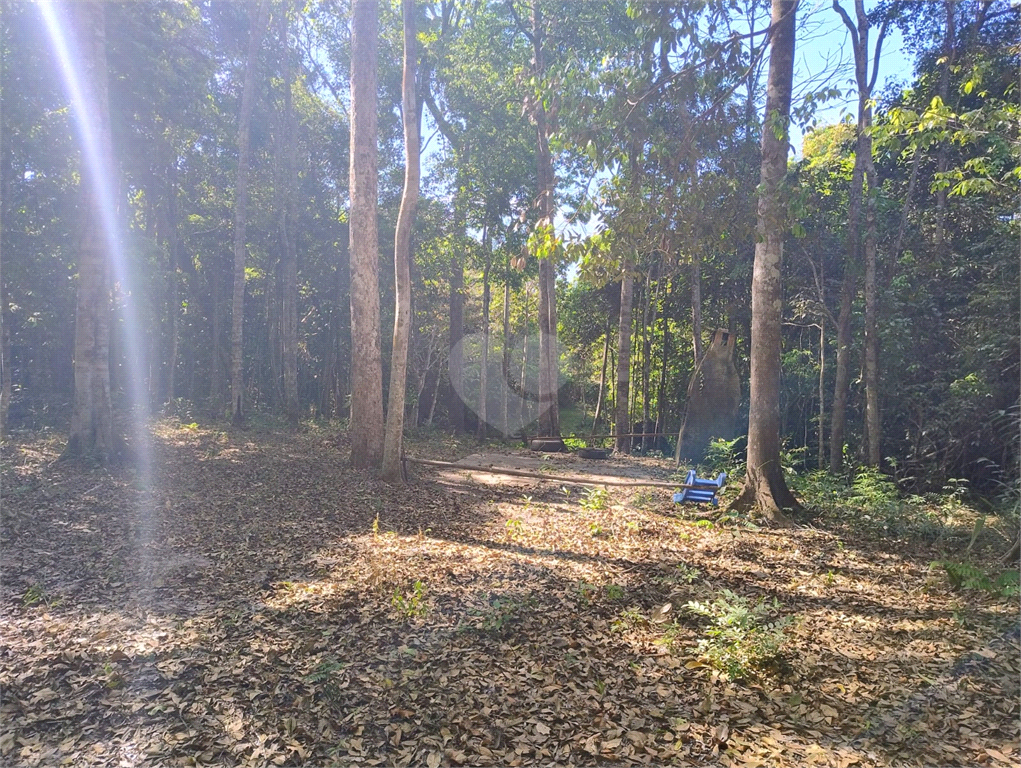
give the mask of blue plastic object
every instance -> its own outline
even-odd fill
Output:
[[[689,470],[684,485],[689,486],[674,494],[673,499],[675,503],[710,503],[716,507],[719,503],[718,494],[725,484],[727,474],[722,472],[714,479],[696,478],[694,470]]]

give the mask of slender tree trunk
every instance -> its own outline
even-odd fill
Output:
[[[650,438],[646,435],[647,431],[646,426],[650,419],[649,396],[649,389],[651,370],[650,360],[651,356],[651,327],[655,322],[656,309],[655,304],[658,300],[658,294],[654,303],[651,289],[652,269],[646,275],[646,284],[643,311],[643,321],[642,334],[643,338],[641,379],[642,383],[642,429],[643,435],[641,447],[643,455],[648,451]]]
[[[511,351],[510,322],[510,303],[511,299],[510,282],[510,256],[507,252],[504,272],[503,319],[502,342],[503,346],[502,355],[502,374],[504,386],[501,387],[502,396],[501,411],[501,432],[506,437],[509,433],[509,406]]]
[[[606,321],[606,329],[604,335],[604,344],[602,358],[599,389],[595,411],[592,425],[591,434],[596,434],[600,417],[601,418],[606,389],[606,381],[607,365],[609,357],[611,326],[609,315]]]
[[[664,306],[664,311],[661,317],[662,325],[663,344],[661,362],[661,369],[657,400],[657,409],[656,432],[663,433],[667,431],[667,422],[668,414],[667,405],[668,401],[667,392],[667,378],[670,342],[669,319],[669,303],[672,292],[672,282],[668,288]]]
[[[395,238],[395,272],[396,306],[393,337],[389,395],[382,472],[384,479],[393,482],[402,482],[401,460],[403,452],[403,432],[405,412],[407,365],[412,326],[411,282],[412,234],[420,184],[419,115],[416,99],[416,39],[415,0],[402,0],[404,55],[402,85],[402,107],[406,161],[404,189],[399,213]]]
[[[956,25],[955,6],[958,0],[944,0],[946,23],[938,95],[944,104],[948,104],[950,92],[950,73],[956,62]],[[941,186],[936,192],[936,223],[934,239],[937,251],[941,251],[944,245],[947,193],[947,188]],[[943,141],[939,146],[937,154],[937,175],[946,174],[949,162],[949,153],[947,144]]]
[[[490,331],[490,279],[492,256],[491,234],[486,226],[483,233],[483,246],[486,250],[486,258],[483,277],[482,326],[482,344],[480,368],[480,390],[478,410],[477,437],[481,439],[487,435],[488,415],[488,374]]]
[[[2,270],[0,270],[0,439],[4,438],[6,434],[8,413],[12,391],[10,324],[8,314],[8,303],[6,285],[3,281]],[[0,261],[2,261],[2,246],[0,246]],[[7,193],[5,189],[4,202],[7,201]]]
[[[240,424],[244,417],[243,344],[243,331],[245,286],[247,205],[248,191],[247,187],[250,156],[250,126],[255,97],[255,82],[257,75],[258,53],[268,12],[268,0],[260,0],[256,17],[252,26],[249,38],[239,119],[238,150],[239,154],[237,175],[234,226],[234,262],[231,329],[231,399],[232,419],[235,424]]]
[[[350,173],[351,217],[349,234],[351,267],[350,288],[352,352],[350,432],[352,445],[351,463],[355,469],[378,467],[383,459],[384,434],[378,269],[378,241],[377,218],[378,193],[377,66],[378,0],[352,0],[352,20]]]
[[[12,374],[9,306],[7,289],[0,269],[0,441],[6,434],[10,402],[12,391]],[[11,150],[9,148],[3,154],[3,166],[0,176],[2,187],[0,191],[0,220],[9,221],[9,212],[12,206],[11,196],[14,173],[14,163]],[[6,238],[6,230],[0,227],[0,263],[2,263],[3,255],[7,246]],[[2,64],[6,66],[6,61]]]
[[[780,461],[780,373],[782,302],[781,265],[783,246],[784,201],[780,187],[787,168],[789,114],[792,84],[797,0],[772,0],[772,32],[765,119],[762,135],[762,153],[757,232],[752,289],[751,387],[746,480],[743,490],[731,507],[741,510],[755,509],[780,525],[789,522],[785,512],[800,506],[787,488]]]
[[[101,185],[112,182],[114,176],[108,95],[105,29],[105,8],[103,2],[79,2],[68,8],[74,13],[73,33],[77,38],[85,90],[83,98],[91,107],[90,114],[77,116],[80,121],[90,121],[96,146],[95,165],[83,157],[81,171],[77,301],[75,327],[74,366],[75,393],[69,441],[61,458],[83,457],[105,464],[114,458],[116,436],[113,431],[110,386],[110,331],[111,299],[109,279],[109,233],[104,233]]]
[[[550,258],[542,258],[539,263],[539,426],[539,431],[549,437],[559,436],[557,319],[555,286],[556,270]],[[539,226],[552,227],[555,213],[555,177],[551,152],[549,147],[547,117],[542,99],[535,99],[532,115],[536,124]],[[533,72],[536,78],[542,79],[546,73],[543,24],[539,3],[532,3]]]
[[[866,228],[864,246],[865,274],[864,283],[865,305],[864,371],[866,400],[867,464],[877,469],[881,462],[881,445],[882,439],[879,394],[879,343],[878,326],[876,200],[878,194],[877,177],[871,155],[871,139],[869,136],[866,174],[868,189],[866,207]]]
[[[167,194],[167,232],[169,259],[167,279],[168,283],[170,323],[170,350],[168,355],[165,390],[167,405],[173,405],[176,393],[176,369],[178,364],[179,348],[181,304],[180,297],[180,239],[178,225],[176,167],[170,171],[170,182]]]
[[[284,131],[280,217],[280,234],[282,247],[280,324],[281,336],[284,412],[289,421],[296,422],[299,416],[297,369],[298,334],[297,235],[295,223],[297,174],[296,159],[298,126],[293,107],[291,57],[288,35],[287,17],[290,9],[290,0],[285,0],[279,16],[280,33],[283,58],[283,119]]]
[[[818,469],[822,470],[825,466],[825,367],[826,357],[825,353],[826,343],[825,329],[826,325],[825,317],[821,317],[820,322],[820,329],[819,342],[820,346],[819,357],[819,368],[820,366],[818,389]]]
[[[701,285],[701,255],[698,247],[693,248],[692,259],[691,309],[692,315],[693,345],[693,371],[701,361],[703,356],[703,331]]]
[[[448,376],[450,387],[448,403],[448,411],[452,428],[457,434],[465,431],[465,407],[462,396],[463,390],[463,349],[462,344],[464,329],[464,259],[466,255],[464,245],[458,245],[451,256],[450,269],[450,336],[448,356]],[[457,180],[458,189],[454,203],[454,231],[459,239],[466,236],[466,201],[462,192],[467,187],[467,174],[468,152],[467,147],[462,153],[462,164],[458,171]]]
[[[631,439],[624,436],[631,432],[629,405],[631,352],[633,285],[633,265],[629,256],[625,255],[623,265],[616,360],[615,417],[616,451],[626,454],[630,453]]]
[[[520,386],[522,394],[519,398],[519,419],[523,429],[531,420],[529,411],[528,400],[526,396],[530,391],[527,384],[528,340],[528,313],[529,309],[528,302],[528,289],[526,284],[523,297],[523,323],[524,327],[522,333],[522,356],[520,376]]]
[[[855,0],[856,21],[852,19],[838,1],[834,0],[833,6],[847,28],[853,43],[858,100],[855,158],[850,195],[848,237],[849,258],[845,268],[845,286],[848,278],[847,269],[859,262],[861,209],[863,201],[863,185],[868,181],[868,197],[866,201],[866,229],[863,253],[865,277],[865,360],[867,463],[878,468],[881,454],[881,434],[878,389],[879,370],[878,364],[876,239],[876,196],[878,192],[872,153],[871,125],[872,121],[871,96],[876,77],[875,70],[870,75],[870,58],[869,35],[871,24],[862,0]],[[845,303],[846,294],[842,285],[838,338],[837,379],[847,389],[847,361],[842,342],[850,337],[850,302]],[[835,393],[833,433],[838,437],[831,446],[831,468],[838,472],[842,455],[846,400],[846,392]],[[892,16],[889,11],[877,37],[875,59],[878,63],[887,27]]]

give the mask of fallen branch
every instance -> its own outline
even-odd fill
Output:
[[[682,483],[674,483],[637,479],[602,479],[596,480],[573,477],[554,476],[542,473],[508,469],[474,467],[450,462],[422,459],[407,456],[403,459],[408,463],[467,471],[506,475],[536,479],[565,484],[591,486],[639,486],[678,489],[695,487]]]

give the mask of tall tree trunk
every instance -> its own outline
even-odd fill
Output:
[[[880,443],[881,439],[878,391],[878,357],[876,269],[876,180],[872,154],[871,124],[872,120],[871,94],[876,80],[878,63],[888,24],[896,10],[888,11],[878,34],[871,75],[869,36],[871,22],[865,10],[864,0],[855,0],[856,21],[852,19],[837,0],[833,0],[833,8],[840,16],[852,39],[858,99],[855,157],[850,195],[848,236],[849,244],[849,259],[845,269],[858,262],[863,185],[868,180],[868,198],[866,202],[866,229],[864,247],[865,287],[865,360],[867,457],[869,465],[877,467],[880,461]],[[844,332],[845,319],[849,327],[849,307],[846,317],[843,288],[839,332]],[[845,400],[840,400],[840,449],[842,454]],[[837,445],[831,446],[831,468],[839,457],[834,454]],[[840,377],[841,351],[838,345],[838,378]],[[835,397],[835,418],[838,397]]]
[[[951,71],[956,62],[956,23],[955,6],[958,0],[944,0],[946,20],[938,94],[943,103],[947,104],[949,100]],[[947,187],[941,186],[936,192],[936,223],[934,239],[937,251],[942,251],[944,242],[947,194]],[[937,175],[946,174],[949,162],[949,153],[946,141],[939,144],[937,155]]]
[[[511,299],[510,282],[510,256],[508,251],[506,255],[504,274],[504,280],[502,342],[503,346],[502,353],[502,369],[503,385],[501,389],[502,396],[501,409],[501,432],[506,437],[509,433],[509,406],[511,350],[510,323],[510,303]]]
[[[855,287],[854,265],[849,262],[844,264],[844,274],[841,281],[839,313],[837,319],[837,342],[832,410],[829,441],[830,449],[830,472],[836,474],[842,471],[847,402],[850,382],[851,320]]]
[[[559,436],[557,319],[555,286],[556,270],[550,258],[542,258],[539,263],[539,431],[549,437]],[[551,152],[549,147],[547,117],[542,99],[535,99],[533,109],[537,141],[537,162],[539,226],[552,228],[555,214],[555,177]],[[538,2],[533,2],[532,9],[533,74],[540,81],[546,73],[543,20]]]
[[[289,421],[296,422],[299,414],[297,371],[298,331],[297,232],[294,226],[295,221],[297,176],[296,155],[298,141],[296,116],[293,110],[291,56],[288,40],[288,17],[290,2],[285,0],[279,16],[280,33],[283,58],[283,120],[284,130],[280,217],[280,233],[282,248],[280,321],[282,360],[284,413]]]
[[[466,247],[458,244],[451,256],[450,267],[450,297],[449,301],[450,317],[450,333],[448,357],[448,376],[450,387],[448,395],[448,412],[452,429],[457,433],[463,433],[465,425],[465,407],[462,397],[463,389],[463,355],[464,311],[464,264]],[[467,173],[468,151],[466,147],[462,153],[462,165],[458,168],[453,228],[457,238],[464,238],[466,234],[466,201],[463,191],[467,185]]]
[[[643,455],[648,451],[650,438],[646,435],[648,431],[646,427],[650,419],[649,396],[649,389],[651,369],[650,363],[651,353],[651,327],[655,322],[656,310],[651,291],[652,269],[646,274],[646,283],[643,308],[643,316],[642,337],[643,341],[641,377],[642,387],[642,429],[643,435],[641,447]],[[658,302],[658,284],[656,300]]]
[[[355,469],[378,467],[383,457],[384,435],[378,270],[377,202],[378,198],[377,66],[378,0],[352,0],[351,83],[350,192],[351,201],[350,236],[351,372],[351,398],[350,431],[352,447],[351,462]]]
[[[615,416],[616,450],[626,454],[630,453],[631,439],[624,436],[631,432],[629,405],[631,354],[633,288],[633,265],[630,257],[625,255],[623,263],[616,363]]]
[[[411,277],[412,245],[411,240],[420,187],[419,114],[416,99],[416,25],[414,0],[402,0],[404,53],[402,87],[402,103],[406,162],[404,186],[395,238],[395,283],[396,303],[385,441],[382,469],[383,478],[391,482],[401,482],[403,478],[401,466],[405,409],[408,352],[412,328]]]
[[[793,72],[796,0],[772,0],[772,31],[765,119],[762,134],[762,153],[757,232],[752,289],[751,387],[746,479],[744,488],[731,507],[740,510],[755,509],[780,525],[789,522],[785,512],[800,506],[787,488],[780,461],[780,372],[782,301],[781,268],[784,235],[783,224],[785,206],[780,187],[787,169],[789,115]]]
[[[176,369],[178,364],[179,348],[181,304],[180,297],[180,242],[177,200],[176,161],[170,171],[167,198],[167,234],[169,257],[167,280],[168,284],[170,323],[170,348],[167,361],[165,392],[167,405],[173,405],[176,393]]]
[[[268,12],[268,0],[260,0],[256,17],[251,28],[246,59],[239,119],[238,148],[238,163],[234,225],[234,260],[231,333],[231,399],[232,419],[235,424],[241,423],[244,414],[243,347],[243,332],[246,254],[246,235],[248,190],[247,186],[250,157],[250,126],[255,97],[255,82],[257,75],[258,53]]]
[[[668,409],[667,384],[667,378],[670,342],[669,319],[669,303],[673,288],[672,280],[668,286],[664,306],[664,311],[661,317],[663,342],[661,361],[661,368],[657,399],[657,409],[656,432],[661,433],[667,432]]]
[[[611,328],[610,316],[607,316],[601,367],[599,389],[591,431],[592,435],[596,434],[600,417],[601,418],[606,389],[606,380],[607,366],[609,355]]]
[[[0,268],[0,440],[6,435],[10,401],[12,393],[12,372],[9,306],[7,290]],[[0,221],[10,221],[9,212],[12,207],[11,196],[14,174],[14,162],[11,149],[7,148],[2,157],[3,166],[0,172]],[[0,226],[0,264],[7,244],[7,231]],[[6,59],[1,65],[7,66]]]
[[[528,340],[529,315],[528,288],[527,283],[523,292],[523,303],[522,356],[520,378],[521,395],[519,399],[519,420],[524,431],[525,426],[530,423],[529,402],[526,396],[530,391],[527,384]]]
[[[692,259],[691,305],[693,340],[693,371],[703,358],[703,332],[701,286],[701,257],[698,245],[693,250]]]
[[[818,398],[819,402],[818,409],[818,469],[822,470],[825,466],[825,368],[826,354],[825,356],[826,340],[825,330],[826,324],[824,316],[820,319],[819,352],[819,369]]]
[[[492,258],[492,248],[491,235],[487,225],[484,229],[483,236],[483,246],[486,252],[483,279],[482,324],[482,344],[480,368],[480,389],[476,435],[480,440],[486,436],[488,423],[488,374],[490,331],[490,278]]]
[[[878,195],[877,176],[871,156],[871,138],[868,138],[869,152],[867,159],[866,175],[868,187],[866,206],[866,228],[864,246],[865,274],[864,281],[865,309],[864,372],[866,398],[867,463],[870,467],[879,468],[881,461],[881,445],[882,439],[879,394],[879,342],[878,325],[876,200]]]
[[[115,233],[104,231],[103,196],[100,185],[113,183],[114,175],[108,93],[104,2],[77,2],[68,8],[74,15],[73,33],[77,39],[84,90],[83,101],[91,106],[89,114],[78,114],[78,120],[83,126],[88,120],[95,145],[93,163],[88,160],[89,152],[84,151],[81,172],[77,301],[75,322],[74,373],[75,392],[69,440],[61,459],[83,457],[106,464],[114,458],[117,438],[113,430],[110,386],[110,334],[111,298],[109,278],[109,240]]]

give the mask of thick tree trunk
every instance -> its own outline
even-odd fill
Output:
[[[556,270],[550,258],[542,258],[539,263],[539,431],[549,437],[559,436],[558,378],[557,317],[555,288]],[[553,227],[555,211],[555,178],[552,156],[549,146],[547,118],[543,101],[537,98],[533,110],[537,141],[537,163],[539,226]],[[546,72],[543,23],[539,3],[532,3],[533,72],[536,78],[542,79]]]
[[[642,339],[643,337],[641,378],[642,384],[642,429],[643,435],[641,447],[643,455],[648,451],[650,438],[644,434],[649,431],[646,426],[650,420],[649,393],[651,370],[651,328],[655,321],[658,300],[659,284],[657,284],[657,295],[654,302],[651,288],[652,272],[651,268],[646,277],[646,284],[643,309],[643,316]]]
[[[395,283],[396,303],[385,441],[382,468],[383,478],[391,482],[402,482],[403,430],[404,426],[408,353],[412,327],[411,283],[412,233],[420,186],[419,115],[416,99],[416,29],[414,0],[402,0],[404,55],[402,85],[402,103],[406,162],[404,188],[398,218],[395,239]]]
[[[77,39],[84,85],[83,99],[91,106],[90,114],[77,116],[80,122],[90,121],[96,147],[94,164],[84,157],[81,169],[77,302],[75,323],[74,366],[75,394],[69,440],[61,459],[82,457],[106,464],[115,457],[117,437],[113,430],[110,388],[110,331],[111,299],[109,277],[109,233],[104,233],[101,184],[114,182],[109,109],[105,31],[105,10],[103,2],[79,2],[71,8],[74,14],[73,32]]]
[[[383,457],[384,434],[378,269],[377,207],[378,203],[377,66],[378,0],[353,0],[351,34],[351,86],[350,193],[351,203],[350,236],[351,374],[351,398],[350,431],[352,447],[351,462],[355,469],[378,467]]]
[[[258,53],[268,12],[268,0],[260,0],[256,17],[251,27],[246,60],[239,119],[238,150],[238,162],[234,225],[234,260],[231,331],[231,401],[232,419],[235,424],[241,423],[244,414],[243,347],[243,330],[245,285],[247,204],[248,194],[247,186],[250,157],[250,126],[255,97],[255,80],[257,76]]]
[[[615,416],[616,450],[626,454],[630,453],[631,439],[624,436],[631,432],[630,425],[629,398],[630,386],[633,286],[633,265],[629,256],[625,256],[623,264],[617,348],[615,402]]]
[[[520,375],[520,386],[522,394],[519,398],[519,421],[524,431],[525,425],[530,424],[529,401],[524,395],[530,392],[527,381],[528,343],[528,313],[529,309],[528,302],[528,288],[526,284],[523,294],[523,319],[522,342],[522,355]]]
[[[781,276],[784,206],[780,186],[787,168],[789,114],[792,84],[797,0],[772,0],[772,32],[765,120],[762,135],[762,153],[757,232],[752,289],[751,385],[746,479],[742,492],[731,507],[740,510],[755,509],[778,524],[788,523],[786,512],[800,506],[787,488],[780,461],[780,375],[782,296]]]
[[[280,340],[282,353],[283,393],[284,412],[289,421],[296,422],[299,416],[297,369],[298,334],[297,235],[295,223],[297,173],[296,162],[297,142],[297,122],[293,107],[291,61],[287,20],[290,3],[285,1],[280,11],[280,33],[283,58],[283,80],[284,112],[282,122],[284,126],[280,219],[279,225],[282,249],[281,270]]]

